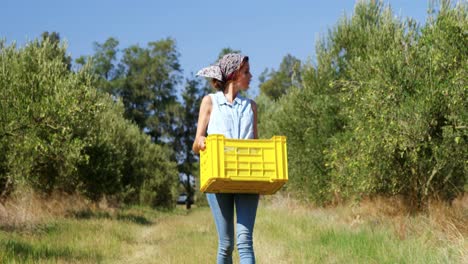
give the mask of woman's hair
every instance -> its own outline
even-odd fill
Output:
[[[238,73],[241,68],[243,67],[246,62],[248,62],[248,57],[246,56],[242,61],[238,69],[232,73],[228,76],[227,77],[225,81],[221,81],[217,79],[213,78],[212,77],[210,82],[212,87],[218,91],[224,91],[224,90],[230,82],[235,81],[237,78]]]

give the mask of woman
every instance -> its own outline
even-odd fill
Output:
[[[247,90],[252,76],[250,72],[249,60],[247,56],[235,53],[231,53],[224,56],[214,65],[200,70],[196,75],[211,78],[211,84],[218,92],[206,96],[202,99],[198,121],[198,125],[195,140],[193,144],[193,150],[196,154],[205,149],[205,136],[211,134],[223,134],[226,138],[243,139],[250,139],[257,138],[257,118],[255,102],[241,96],[238,92]],[[218,248],[217,263],[232,263],[232,253],[234,246],[234,207],[237,215],[236,228],[237,246],[240,258],[240,264],[255,263],[255,258],[253,248],[253,230],[259,198],[258,194],[207,193],[207,199],[213,214],[218,234]]]

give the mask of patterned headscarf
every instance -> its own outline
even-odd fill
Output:
[[[241,54],[235,53],[230,53],[225,55],[215,64],[211,66],[202,69],[195,75],[216,79],[223,82],[226,82],[228,78],[235,71],[239,69],[243,60],[248,59],[248,57]]]

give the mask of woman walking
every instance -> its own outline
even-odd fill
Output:
[[[205,149],[205,139],[208,134],[223,134],[226,138],[241,139],[257,139],[257,109],[254,101],[243,97],[238,92],[248,90],[252,76],[250,72],[249,57],[236,53],[225,54],[215,65],[201,69],[196,75],[211,78],[211,84],[217,91],[204,97],[201,103],[195,140],[193,144],[193,150],[196,154]],[[234,210],[236,214],[236,240],[241,264],[255,263],[255,257],[253,247],[253,231],[259,198],[259,194],[206,193],[207,199],[214,218],[218,234],[218,244],[217,263],[232,263],[232,254],[234,247]]]

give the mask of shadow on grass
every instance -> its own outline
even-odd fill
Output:
[[[9,232],[7,233],[16,232],[22,234],[51,234],[58,231],[58,227],[56,223],[40,223],[39,224],[35,224],[7,225],[0,225],[0,231]]]
[[[77,219],[112,219],[112,215],[107,212],[104,212],[100,211],[96,212],[89,210],[82,210],[80,211],[75,211],[70,213],[70,217],[71,216]]]
[[[111,215],[110,213],[106,212],[94,212],[90,210],[84,210],[82,211],[74,212],[70,215],[75,218],[80,219],[103,219],[116,220],[121,221],[130,222],[141,225],[152,225],[153,223],[152,221],[145,217],[140,215],[129,213],[119,213],[115,215]]]
[[[102,260],[102,256],[98,254],[94,253],[77,252],[67,247],[54,247],[50,245],[44,244],[36,244],[36,245],[25,242],[13,240],[8,240],[4,241],[0,241],[0,249],[3,253],[3,256],[6,257],[5,261],[17,260],[21,262],[26,261],[31,261],[35,262],[41,260],[64,260],[68,261],[75,260],[91,260],[94,262],[98,262]]]
[[[117,220],[126,221],[132,222],[141,225],[152,225],[153,223],[153,222],[142,216],[133,214],[118,214],[116,218]]]

